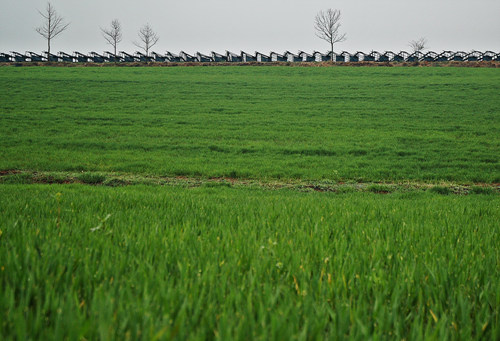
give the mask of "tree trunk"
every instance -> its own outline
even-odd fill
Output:
[[[334,62],[334,57],[333,46],[333,42],[331,42],[331,52],[330,50],[331,54],[331,62]]]

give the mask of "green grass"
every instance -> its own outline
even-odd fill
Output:
[[[0,168],[42,171],[69,171],[122,172],[171,176],[177,175],[206,177],[221,176],[244,178],[380,181],[411,180],[500,183],[500,96],[500,69],[444,68],[329,68],[249,67],[133,68],[58,68],[36,67],[29,68],[1,67],[0,73]]]
[[[498,339],[500,335],[499,313],[500,291],[499,277],[500,213],[498,196],[443,196],[426,192],[396,193],[384,195],[370,193],[336,194],[215,187],[194,188],[137,186],[112,188],[71,185],[0,185],[0,288],[0,338],[37,339],[252,339],[388,339]]]
[[[496,69],[448,68],[307,68],[273,67],[103,68],[0,67],[0,339],[68,340],[304,339],[499,339],[500,269],[500,187],[500,71]]]

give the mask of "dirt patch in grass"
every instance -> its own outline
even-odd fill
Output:
[[[423,192],[427,191],[439,195],[500,195],[500,184],[470,183],[465,184],[449,183],[401,182],[386,182],[382,183],[366,182],[323,180],[316,181],[296,179],[252,179],[233,177],[212,177],[208,178],[184,176],[150,176],[133,174],[99,173],[88,172],[82,173],[54,172],[41,172],[14,170],[1,170],[0,175],[0,184],[70,184],[77,183],[87,185],[117,187],[136,185],[169,186],[177,186],[189,188],[206,187],[253,188],[258,188],[272,190],[288,189],[303,192],[329,192],[341,194],[345,193],[360,192],[388,195],[394,193]]]
[[[22,172],[19,170],[12,169],[10,170],[0,170],[0,176],[5,176],[14,174],[18,174]]]

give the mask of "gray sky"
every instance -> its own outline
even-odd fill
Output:
[[[492,50],[500,53],[500,0],[345,0],[337,1],[315,0],[209,0],[77,0],[51,0],[54,7],[70,24],[69,28],[53,41],[52,50],[70,52],[77,50],[81,52],[112,50],[102,37],[99,27],[108,27],[112,19],[119,18],[123,28],[123,40],[117,49],[132,52],[138,49],[131,43],[137,40],[137,31],[144,23],[149,23],[161,38],[153,50],[162,53],[168,50],[175,53],[183,50],[189,53],[231,50],[236,53],[242,50],[252,53],[256,50],[263,53],[303,50],[309,52],[314,50],[327,51],[328,44],[316,37],[313,25],[315,14],[321,9],[334,8],[342,11],[342,30],[347,33],[347,41],[337,45],[335,51],[409,50],[408,41],[423,37],[427,37],[429,49],[438,52],[445,50]],[[0,0],[0,52],[31,50],[37,52],[46,51],[45,40],[33,29],[44,22],[37,9],[44,10],[47,0]]]

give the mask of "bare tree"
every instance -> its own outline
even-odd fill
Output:
[[[109,45],[110,44],[114,49],[114,55],[118,54],[117,53],[117,46],[122,40],[122,31],[120,22],[116,19],[114,19],[111,23],[111,25],[109,29],[101,28],[101,29],[103,36]]]
[[[325,11],[321,11],[316,15],[315,20],[315,26],[316,34],[320,39],[324,40],[330,44],[331,57],[333,62],[333,47],[335,43],[341,42],[346,40],[346,33],[340,34],[340,20],[341,14],[340,10],[334,9],[329,9]]]
[[[159,38],[157,35],[153,30],[149,24],[145,24],[139,31],[138,35],[140,39],[140,43],[134,42],[134,43],[137,47],[143,50],[144,50],[146,55],[149,55],[149,50],[158,42]]]
[[[412,52],[421,52],[425,49],[427,49],[427,39],[422,37],[417,40],[414,40],[409,43],[410,48],[414,51]]]
[[[61,33],[66,30],[70,23],[64,23],[64,18],[60,16],[49,1],[44,12],[38,11],[42,16],[45,20],[44,24],[36,29],[36,31],[47,40],[48,51],[48,58],[50,58],[51,44],[52,39],[53,39]]]

